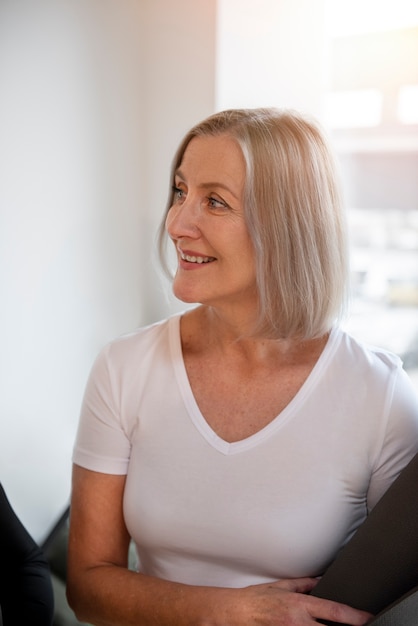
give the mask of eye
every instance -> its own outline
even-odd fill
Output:
[[[184,199],[186,195],[185,191],[174,185],[172,186],[173,202],[174,203],[184,200]]]
[[[215,209],[227,209],[228,207],[227,203],[222,200],[219,199],[212,196],[209,196],[207,199],[208,205],[210,208]]]

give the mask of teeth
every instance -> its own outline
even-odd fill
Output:
[[[188,261],[188,262],[201,264],[203,263],[207,263],[215,259],[212,257],[191,256],[190,256],[180,252],[182,260]]]

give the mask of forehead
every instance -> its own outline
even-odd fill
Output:
[[[187,176],[197,177],[215,182],[215,181],[232,184],[236,187],[243,187],[245,180],[245,161],[240,147],[236,141],[231,137],[227,135],[220,135],[216,136],[199,136],[192,139],[187,146],[180,164],[178,170],[182,175]]]

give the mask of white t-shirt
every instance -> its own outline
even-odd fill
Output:
[[[138,550],[140,572],[188,584],[238,587],[285,578],[320,575],[365,518],[367,514],[418,449],[418,398],[398,358],[387,352],[362,345],[341,330],[334,329],[314,369],[294,399],[271,423],[254,435],[234,443],[225,442],[211,429],[199,410],[188,381],[181,350],[179,315],[111,341],[98,356],[87,385],[73,458],[75,463],[91,470],[112,474],[127,474],[124,502],[125,521]]]

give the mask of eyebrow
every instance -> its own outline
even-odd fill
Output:
[[[200,187],[204,189],[208,189],[217,187],[225,190],[229,193],[237,200],[239,200],[239,197],[233,192],[229,186],[220,182],[215,182],[217,181],[211,182],[210,181],[201,184]],[[181,178],[185,183],[187,181],[179,168],[174,174],[175,178],[177,176]]]

